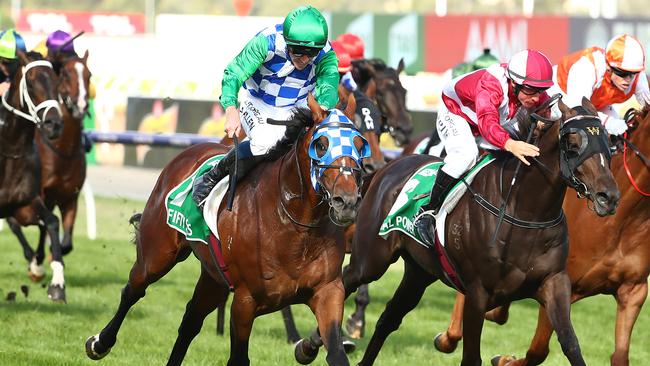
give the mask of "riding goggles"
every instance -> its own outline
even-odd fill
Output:
[[[625,78],[637,76],[635,75],[639,73],[640,72],[633,72],[625,70],[617,69],[619,68],[610,67],[613,73],[618,76],[625,79]]]
[[[295,57],[308,56],[306,57],[312,58],[318,55],[318,53],[322,50],[319,48],[308,47],[300,46],[296,46],[290,45],[292,46],[288,46],[288,50],[291,55]]]

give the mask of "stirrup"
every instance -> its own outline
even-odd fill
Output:
[[[414,225],[418,227],[417,223],[425,216],[430,216],[435,219],[435,215],[437,214],[436,210],[421,210],[423,211],[417,213],[414,219]]]

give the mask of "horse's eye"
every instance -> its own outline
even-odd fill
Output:
[[[323,142],[322,140],[318,140],[315,145],[318,156],[321,157],[326,153],[328,145],[327,142]]]

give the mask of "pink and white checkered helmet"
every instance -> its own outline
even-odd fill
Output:
[[[623,70],[633,72],[639,72],[645,69],[645,55],[643,47],[639,41],[634,37],[628,34],[624,34],[615,37],[608,42],[606,49],[606,59],[608,64],[612,67]]]
[[[552,74],[553,76],[552,66],[548,58],[543,53],[531,49],[527,49],[514,54],[508,63],[507,70],[507,76],[517,84],[537,88],[548,88],[553,85]]]

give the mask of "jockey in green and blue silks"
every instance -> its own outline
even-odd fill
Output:
[[[0,32],[0,83],[7,82],[12,77],[18,66],[17,53],[18,50],[26,52],[25,42],[21,36],[13,29],[11,29]]]
[[[248,137],[239,145],[238,154],[240,161],[238,165],[238,176],[242,177],[260,161],[264,159],[271,148],[284,137],[286,127],[266,124],[267,117],[277,120],[288,120],[294,107],[306,107],[307,95],[311,92],[319,104],[326,109],[334,108],[338,101],[337,87],[339,82],[338,61],[328,41],[328,26],[325,19],[318,10],[310,6],[302,6],[290,11],[283,23],[269,27],[258,33],[228,65],[224,72],[220,102],[226,113],[226,131],[229,137],[240,134],[242,128]],[[206,198],[216,183],[228,174],[236,154],[232,150],[217,166],[196,180],[193,189],[193,198],[199,205]],[[238,100],[238,94],[242,85],[246,91],[242,98]]]

